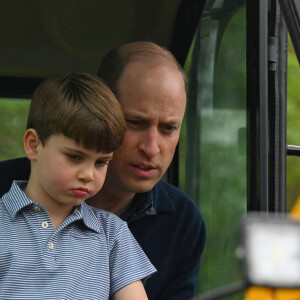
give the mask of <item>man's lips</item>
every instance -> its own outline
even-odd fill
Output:
[[[140,169],[145,170],[157,169],[157,166],[152,164],[142,163],[138,163],[136,164],[132,164],[132,166],[133,166]]]
[[[89,190],[86,188],[79,187],[81,188],[76,188],[71,190],[73,194],[77,195],[78,196],[88,196],[89,194]]]
[[[151,164],[139,163],[141,164],[131,164],[131,169],[133,173],[137,176],[142,177],[146,177],[148,178],[153,176],[157,173],[158,169],[159,168],[155,165]]]

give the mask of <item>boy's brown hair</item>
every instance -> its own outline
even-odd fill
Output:
[[[36,130],[43,145],[51,135],[61,133],[67,137],[74,139],[77,143],[81,144],[86,148],[108,153],[116,150],[121,146],[125,132],[126,126],[122,110],[115,96],[99,77],[90,74],[82,73],[71,73],[66,75],[50,77],[41,83],[35,90],[30,107],[27,125],[27,129],[32,128]]]

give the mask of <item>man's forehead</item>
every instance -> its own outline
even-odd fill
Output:
[[[160,59],[158,59],[152,60],[154,59],[140,60],[135,60],[128,63],[124,69],[123,73],[123,77],[129,74],[126,73],[136,72],[138,70],[143,70],[143,74],[147,74],[147,71],[152,71],[158,69],[163,69],[167,72],[172,72],[176,73],[181,74],[181,71],[179,70],[177,65],[173,62],[164,58]]]
[[[143,120],[157,120],[158,122],[165,123],[181,123],[185,113],[179,110],[169,109],[171,108],[164,110],[156,109],[152,107],[146,108],[142,106],[138,107],[134,105],[129,105],[124,108],[124,114],[125,118],[129,118]]]
[[[142,63],[143,64],[137,63],[131,65],[132,68],[126,71],[120,84],[119,94],[118,97],[121,105],[125,113],[135,113],[148,114],[152,115],[155,114],[171,116],[182,118],[185,110],[186,102],[186,94],[184,82],[179,71],[175,71],[164,67],[146,68],[148,64]]]
[[[156,92],[155,88],[168,85],[174,85],[170,92],[174,89],[184,94],[185,101],[186,99],[186,90],[185,81],[182,73],[177,68],[164,65],[149,65],[146,63],[141,62],[137,62],[133,62],[128,65],[123,73],[121,78],[118,84],[119,95],[119,100],[122,100],[122,94],[127,93],[133,94],[138,93],[144,93],[146,89],[150,89],[146,92]],[[150,90],[153,88],[155,90]]]

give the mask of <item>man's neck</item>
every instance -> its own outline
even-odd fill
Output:
[[[109,184],[104,184],[104,185],[100,191],[94,196],[86,201],[89,205],[105,210],[109,211],[119,216],[121,215],[128,209],[132,202],[135,195],[135,193],[131,193],[127,191],[121,191],[109,186],[107,185]]]

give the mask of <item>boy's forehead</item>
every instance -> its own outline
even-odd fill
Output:
[[[69,150],[75,152],[79,154],[89,154],[89,153],[97,155],[101,155],[112,156],[113,154],[113,152],[109,152],[99,151],[95,149],[91,149],[87,148],[80,144],[78,144],[74,146],[70,145],[71,146],[65,145],[63,147],[64,149]]]
[[[84,155],[90,154],[103,156],[112,157],[113,153],[111,152],[107,152],[99,151],[95,149],[90,149],[86,147],[81,143],[79,143],[74,139],[66,136],[62,134],[54,134],[49,137],[49,138],[46,145],[48,144],[50,146],[59,147],[68,151],[72,151]]]

